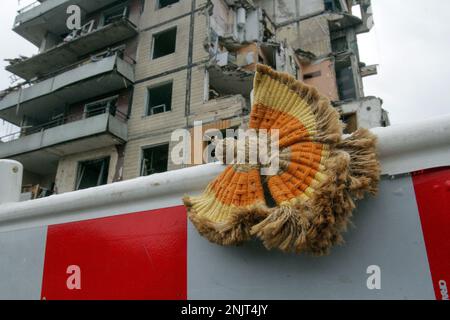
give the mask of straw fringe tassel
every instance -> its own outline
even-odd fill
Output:
[[[269,216],[251,229],[251,233],[259,238],[267,249],[271,250],[272,249],[277,248],[285,252],[294,252],[299,253],[303,248],[304,240],[306,236],[306,230],[308,230],[310,226],[309,218],[304,215],[295,207],[289,204],[285,204],[278,207],[271,209]]]
[[[268,213],[267,208],[262,204],[253,206],[252,208],[246,209],[238,209],[230,215],[226,221],[220,222],[214,222],[198,214],[195,209],[190,197],[185,196],[183,200],[188,212],[188,217],[203,237],[207,238],[210,242],[225,246],[232,245],[239,245],[251,239],[251,235],[250,231],[251,227],[267,217]]]
[[[344,152],[336,152],[327,161],[328,169],[327,174],[329,178],[318,188],[313,198],[304,203],[299,202],[294,205],[282,205],[276,208],[270,209],[270,213],[267,218],[252,228],[251,232],[262,240],[268,250],[276,248],[288,253],[293,252],[298,253],[305,252],[315,255],[323,255],[328,254],[331,247],[344,241],[340,233],[345,231],[350,219],[352,211],[355,207],[354,203],[346,189],[350,156]]]
[[[329,169],[328,174],[329,178],[317,191],[313,199],[309,202],[305,204],[305,210],[312,211],[312,217],[310,227],[307,232],[306,240],[307,244],[307,252],[319,256],[328,254],[331,247],[343,243],[342,233],[346,231],[348,225],[355,205],[350,195],[347,190],[348,172],[350,157],[346,152],[336,151],[328,160],[328,165]]]
[[[359,129],[349,137],[337,145],[337,148],[346,151],[350,156],[349,181],[349,191],[355,199],[362,199],[366,193],[374,195],[378,192],[378,186],[380,179],[381,171],[381,167],[378,159],[376,150],[377,140],[376,136],[366,129]]]
[[[317,127],[317,134],[314,139],[315,141],[323,143],[331,144],[335,144],[340,142],[344,126],[340,120],[340,116],[337,110],[331,107],[329,101],[324,98],[315,105],[311,107],[313,113],[316,117]]]

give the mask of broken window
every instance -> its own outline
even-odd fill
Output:
[[[78,167],[78,171],[76,185],[76,190],[80,190],[98,186],[107,184],[110,158],[104,158],[95,160],[80,162]]]
[[[345,60],[336,62],[336,74],[338,89],[340,100],[344,101],[347,100],[352,100],[357,98],[357,94],[355,84],[351,62],[349,58],[345,59]]]
[[[103,12],[103,17],[102,15],[103,21],[103,25],[107,25],[122,19],[128,16],[128,7],[123,5],[118,6],[110,9]]]
[[[346,37],[340,37],[335,39],[334,39],[331,41],[332,49],[333,52],[343,52],[348,50],[348,45]]]
[[[209,88],[209,93],[208,97],[210,101],[211,100],[216,99],[220,97],[220,93],[215,89],[211,86]]]
[[[142,154],[141,176],[146,176],[158,173],[166,172],[168,168],[168,161],[169,147],[168,143],[163,145],[143,149]]]
[[[93,117],[102,114],[106,113],[110,113],[111,115],[115,116],[117,105],[118,98],[117,97],[112,97],[105,99],[104,99],[91,103],[85,105],[85,118]]]
[[[274,69],[276,69],[276,61],[277,51],[279,47],[278,46],[268,45],[261,44],[260,47],[259,56],[259,60],[265,64],[273,68]]]
[[[342,7],[340,1],[341,0],[324,0],[325,8],[326,11],[334,11],[332,12],[340,11],[338,12],[342,11]]]
[[[346,134],[350,134],[356,131],[358,127],[357,120],[357,114],[355,113],[350,113],[342,116],[342,120],[346,126],[345,125],[344,132]]]
[[[155,59],[171,54],[175,52],[176,45],[176,41],[177,27],[158,33],[153,36],[153,53],[152,57]]]
[[[223,139],[233,137],[236,141],[238,137],[237,137],[239,126],[229,127],[231,128],[221,129],[209,129],[204,133],[204,137],[208,141],[204,141],[203,145],[205,150],[207,150],[207,163],[212,163],[218,161],[216,158],[216,152],[215,147],[211,146],[214,139],[222,140]]]
[[[252,72],[240,69],[224,71],[220,68],[214,67],[208,68],[209,75],[208,94],[210,100],[231,95],[237,95],[239,94],[249,99],[253,84],[253,76],[254,76]]]
[[[148,116],[166,112],[171,111],[173,85],[174,83],[170,82],[165,84],[159,85],[148,89],[148,103],[147,114]]]
[[[158,9],[160,9],[173,4],[179,2],[179,0],[159,0],[158,3]]]
[[[347,35],[345,30],[338,30],[340,31],[335,31],[331,33],[331,39],[332,51],[335,52],[339,53],[340,52],[347,51],[349,48],[347,39]]]
[[[207,141],[204,141],[204,149],[207,150],[207,163],[212,163],[216,161],[217,161],[216,156],[215,147],[211,146],[214,139],[223,139],[227,138],[227,129],[210,129],[205,132],[204,137],[207,138]]]

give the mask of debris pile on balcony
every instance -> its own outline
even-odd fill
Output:
[[[21,62],[28,59],[28,57],[20,55],[19,56],[18,58],[5,59],[3,60],[7,62],[11,65],[13,65]]]

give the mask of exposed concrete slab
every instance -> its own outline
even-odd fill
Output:
[[[253,72],[243,70],[225,71],[220,68],[221,67],[213,66],[208,69],[209,71],[210,85],[211,85],[222,94],[227,95],[239,94],[248,98],[253,86],[253,79],[254,75]]]
[[[357,122],[358,128],[368,128],[383,127],[383,118],[382,99],[375,97],[367,97],[362,99],[342,104],[337,107],[343,115],[354,113],[356,113],[357,117]]]
[[[46,0],[39,5],[23,11],[19,13],[15,20],[14,26],[13,30],[20,35],[37,46],[40,46],[42,40],[49,31],[55,34],[63,34],[68,32],[66,24],[67,15],[66,10],[69,5],[79,5],[82,9],[82,21],[88,12],[90,13],[117,1],[118,0]]]
[[[6,70],[13,73],[22,78],[28,80],[54,72],[68,65],[75,63],[83,56],[119,42],[123,41],[137,35],[138,33],[136,26],[126,19],[124,19],[99,28],[92,32],[77,38],[69,42],[64,42],[48,50],[23,61],[6,67]]]
[[[63,156],[92,150],[104,147],[123,143],[127,141],[127,124],[119,120],[108,114],[103,114],[97,116],[77,121],[49,129],[5,143],[0,144],[0,158],[13,158],[23,163],[28,167],[33,166],[33,172],[37,172],[44,174],[51,168],[46,168],[46,162],[53,163],[52,168],[59,158]],[[45,167],[40,169],[41,164]]]
[[[328,20],[330,21],[330,30],[334,31],[335,30],[339,30],[359,26],[363,24],[363,21],[359,18],[350,14],[344,13],[327,13]]]
[[[27,88],[20,89],[7,94],[0,102],[0,117],[14,124],[19,124],[23,114],[39,120],[45,121],[49,113],[59,111],[62,113],[66,104],[74,103],[114,91],[125,88],[134,82],[134,66],[122,60],[115,55],[95,62],[87,63],[53,77],[37,83]]]
[[[362,77],[370,76],[379,74],[378,73],[378,65],[368,65],[370,66],[365,66],[360,68],[360,72]]]

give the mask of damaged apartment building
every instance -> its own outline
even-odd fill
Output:
[[[210,129],[222,130],[244,126],[248,121],[254,72],[257,63],[264,63],[279,71],[288,72],[304,82],[317,87],[340,111],[349,133],[359,127],[374,127],[388,125],[387,115],[379,98],[364,96],[362,78],[377,73],[376,66],[367,66],[359,60],[357,35],[370,30],[373,24],[370,0],[114,0],[41,0],[18,11],[13,30],[38,48],[36,55],[10,59],[6,69],[20,79],[0,93],[0,118],[17,126],[17,131],[0,139],[0,158],[16,159],[24,165],[23,193],[26,199],[73,191],[180,168],[171,161],[170,152],[178,142],[171,142],[171,133],[178,128],[192,130],[196,122],[202,121],[203,131]],[[68,30],[66,23],[68,5],[78,5],[81,10],[81,29]]]

